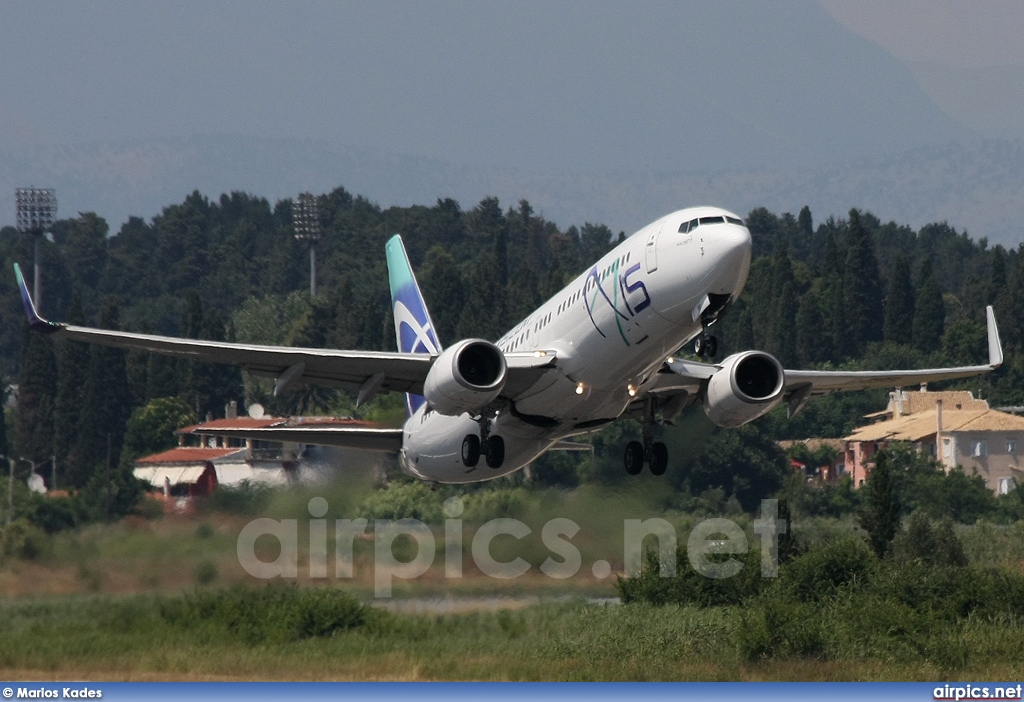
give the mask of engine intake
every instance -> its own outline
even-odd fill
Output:
[[[785,372],[778,360],[769,354],[757,351],[747,351],[730,356],[723,361],[720,368],[709,380],[705,400],[705,411],[710,420],[720,426],[728,428],[739,427],[764,415],[781,402],[785,383]]]
[[[478,411],[497,398],[505,383],[507,367],[503,352],[493,343],[478,339],[468,339],[444,350],[432,365],[424,383],[424,396],[430,408],[444,415],[455,416],[468,412]]]

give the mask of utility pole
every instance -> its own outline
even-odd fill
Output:
[[[41,240],[50,229],[57,209],[57,202],[54,189],[29,187],[27,188],[17,188],[15,194],[17,214],[17,228],[23,233],[31,235],[34,241],[34,270],[33,301],[37,310],[41,310],[41,284],[40,251]]]
[[[293,219],[294,235],[297,240],[304,242],[308,245],[310,256],[310,293],[312,299],[316,297],[316,246],[321,237],[321,233],[317,201],[315,196],[307,191],[298,195],[293,205]]]

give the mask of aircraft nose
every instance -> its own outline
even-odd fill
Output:
[[[745,283],[749,270],[752,247],[752,239],[749,231],[744,225],[730,225],[723,227],[716,244],[718,254],[716,266],[717,272],[713,291],[719,294],[732,294],[735,298],[739,295]]]
[[[749,231],[745,226],[739,225],[732,225],[729,229],[728,233],[724,236],[728,248],[741,252],[745,250],[748,251],[752,248],[752,239]]]

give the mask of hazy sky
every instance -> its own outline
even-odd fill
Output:
[[[879,45],[906,65],[924,90],[946,113],[985,136],[1011,138],[1024,138],[1024,4],[1017,0],[975,0],[970,2],[951,0],[819,0],[822,5],[845,26]]]
[[[949,145],[965,146],[970,159],[990,147],[978,147],[978,137],[1024,138],[1024,3],[1019,0],[639,0],[390,1],[316,0],[186,0],[159,3],[131,0],[49,3],[0,0],[0,183],[5,189],[34,182],[58,187],[63,213],[94,208],[116,224],[129,214],[151,215],[196,187],[209,194],[241,189],[276,199],[301,189],[344,186],[386,203],[431,202],[435,196],[454,196],[467,203],[492,192],[544,202],[564,219],[600,218],[618,226],[638,225],[667,206],[724,197],[730,202],[800,208],[800,192],[780,205],[756,187],[743,193],[709,186],[737,174],[755,185],[764,174],[796,183],[823,168],[848,169],[913,152],[926,157]],[[946,200],[942,215],[960,223],[967,205],[1007,212],[1017,165],[1004,163],[1000,196],[978,192],[968,170],[944,163],[929,170],[926,193]],[[892,188],[864,178],[834,189],[822,210],[841,213],[851,206],[875,207]],[[628,183],[666,183],[676,176],[709,187],[658,194]],[[13,217],[7,198],[0,202],[0,223]],[[557,180],[563,190],[536,185]],[[554,202],[576,203],[557,211]]]
[[[0,140],[30,136],[61,141],[138,139],[213,133],[326,139],[472,163],[568,168],[670,168],[689,159],[709,158],[696,144],[731,143],[761,164],[792,155],[797,163],[843,156],[875,141],[883,150],[928,134],[944,138],[952,127],[927,111],[928,95],[966,128],[985,134],[1014,128],[1024,137],[1024,121],[1005,115],[1006,101],[967,107],[936,84],[935,62],[967,71],[952,83],[968,81],[974,91],[999,91],[998,71],[1024,63],[1021,4],[1007,1],[793,0],[768,3],[734,0],[719,2],[503,2],[264,2],[213,0],[166,3],[101,1],[85,3],[1,3],[0,14]],[[845,124],[836,106],[854,90],[863,104],[884,74],[890,91]],[[905,68],[886,66],[882,50],[871,56],[845,26],[903,62]],[[890,111],[905,123],[873,127],[881,136],[859,132],[863,120],[878,122]],[[995,69],[982,81],[969,70]]]

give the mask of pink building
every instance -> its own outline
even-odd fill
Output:
[[[852,476],[855,486],[859,487],[870,474],[874,454],[890,442],[907,442],[917,450],[936,458],[947,470],[960,469],[969,475],[981,475],[990,489],[999,494],[1010,492],[1024,477],[1024,418],[989,408],[987,401],[976,399],[967,391],[930,392],[923,390],[917,393],[899,390],[892,393],[886,410],[866,416],[872,423],[859,428],[846,437],[846,469]]]

